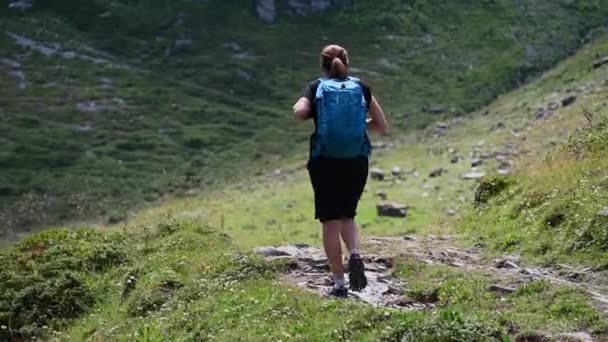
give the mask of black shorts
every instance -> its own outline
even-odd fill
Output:
[[[349,159],[336,159],[319,157],[311,159],[308,163],[308,169],[314,193],[315,203],[315,218],[323,222],[336,219],[355,218],[358,204],[365,187],[368,175],[368,158],[364,157]]]

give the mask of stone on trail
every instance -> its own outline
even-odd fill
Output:
[[[550,102],[548,105],[548,109],[552,111],[554,111],[560,108],[560,104],[555,102]]]
[[[569,106],[575,103],[577,99],[577,96],[572,95],[567,97],[562,100],[562,106],[565,107]]]
[[[388,217],[403,218],[407,217],[408,206],[395,203],[383,203],[377,205],[377,215],[381,217]]]
[[[593,68],[596,69],[608,64],[608,56],[602,58],[598,60],[596,60],[593,64]]]
[[[384,180],[385,176],[385,172],[378,168],[374,168],[370,170],[370,175],[371,179],[380,181]]]
[[[512,258],[504,258],[506,259],[501,259],[496,261],[495,266],[496,268],[501,269],[519,269],[519,267],[516,263],[516,262],[517,261]]]
[[[560,342],[593,342],[594,340],[590,334],[583,332],[579,332],[577,333],[563,333],[556,336],[555,336],[554,340]]]
[[[462,176],[463,179],[468,180],[476,180],[484,178],[487,175],[483,172],[472,171]]]
[[[472,168],[473,167],[477,167],[482,165],[483,164],[483,160],[479,158],[475,158],[471,163]]]
[[[432,170],[429,175],[429,177],[434,178],[442,176],[446,171],[446,170],[442,168],[438,168],[433,170]]]
[[[498,284],[493,284],[488,287],[488,291],[503,295],[507,295],[515,292],[516,290],[515,288],[506,286],[496,285]]]

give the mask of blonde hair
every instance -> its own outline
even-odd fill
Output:
[[[321,68],[324,73],[328,76],[332,78],[346,78],[348,75],[349,60],[348,53],[346,49],[338,45],[328,45],[322,50],[320,58]]]

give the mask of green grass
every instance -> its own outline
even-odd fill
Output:
[[[351,49],[353,63],[384,104],[396,132],[415,130],[439,118],[427,111],[432,105],[446,106],[448,116],[465,114],[526,81],[574,51],[591,36],[591,29],[601,24],[608,8],[603,3],[590,1],[539,1],[521,6],[508,1],[485,1],[477,3],[429,1],[417,3],[357,1],[353,9],[299,18],[282,15],[275,25],[264,25],[239,1],[214,1],[203,3],[153,1],[51,1],[38,5],[35,11],[22,16],[2,8],[0,47],[8,59],[20,55],[28,89],[19,91],[13,78],[1,78],[0,129],[3,148],[0,152],[0,213],[2,232],[20,232],[25,228],[91,219],[113,222],[123,219],[131,208],[153,203],[155,199],[180,196],[192,189],[207,190],[276,168],[283,158],[304,155],[310,126],[295,128],[291,122],[289,109],[305,82],[318,75],[316,51],[329,41],[339,41]],[[102,57],[131,67],[126,69],[24,53],[4,32],[15,32],[46,43],[61,43],[64,49]],[[125,107],[97,113],[79,113],[77,103],[123,99]],[[192,37],[193,46],[166,58],[166,50],[178,36]],[[255,59],[238,59],[232,55],[240,53],[255,55]],[[77,133],[78,126],[92,126],[92,132]],[[245,72],[254,77],[249,82],[238,77]],[[112,81],[110,88],[100,83],[102,76]],[[238,43],[241,51],[234,51],[229,43]],[[2,65],[0,72],[9,72],[11,68]],[[84,44],[102,52],[92,52]],[[429,222],[421,217],[420,224]]]
[[[409,298],[426,303],[434,303],[440,308],[447,308],[462,313],[483,318],[484,326],[496,326],[512,335],[517,335],[522,333],[543,331],[547,333],[557,333],[565,331],[593,331],[604,335],[608,326],[588,300],[584,292],[554,285],[544,281],[531,282],[518,288],[515,293],[504,295],[493,293],[487,289],[498,279],[492,279],[491,272],[467,271],[454,267],[424,264],[417,261],[401,260],[396,267],[395,274],[407,282],[409,290],[406,295]]]
[[[103,340],[180,341],[210,339],[225,341],[249,339],[322,341],[327,340],[397,340],[406,333],[432,340],[448,329],[456,334],[448,341],[464,341],[468,339],[501,335],[500,330],[487,327],[474,316],[462,315],[456,311],[441,316],[374,309],[366,305],[343,301],[327,300],[301,290],[277,284],[276,274],[282,264],[270,264],[248,253],[238,252],[226,237],[207,226],[175,221],[137,232],[108,234],[92,231],[53,231],[35,236],[0,254],[5,266],[0,273],[3,291],[0,300],[1,339],[43,337],[64,340]]]

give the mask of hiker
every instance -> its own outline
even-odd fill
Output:
[[[322,50],[320,60],[321,69],[325,77],[311,82],[305,87],[303,95],[293,107],[295,117],[299,120],[303,121],[313,118],[315,125],[315,131],[311,137],[310,148],[310,158],[307,165],[314,193],[315,205],[315,218],[321,222],[324,249],[330,264],[334,285],[328,295],[339,297],[348,297],[348,292],[345,282],[341,241],[343,240],[350,254],[348,265],[350,290],[357,291],[364,289],[367,285],[363,261],[359,253],[360,246],[359,235],[355,221],[357,206],[367,181],[371,144],[367,135],[367,130],[383,134],[387,133],[387,125],[383,111],[368,86],[356,78],[348,76],[349,60],[348,53],[343,47],[336,45],[329,45]]]

